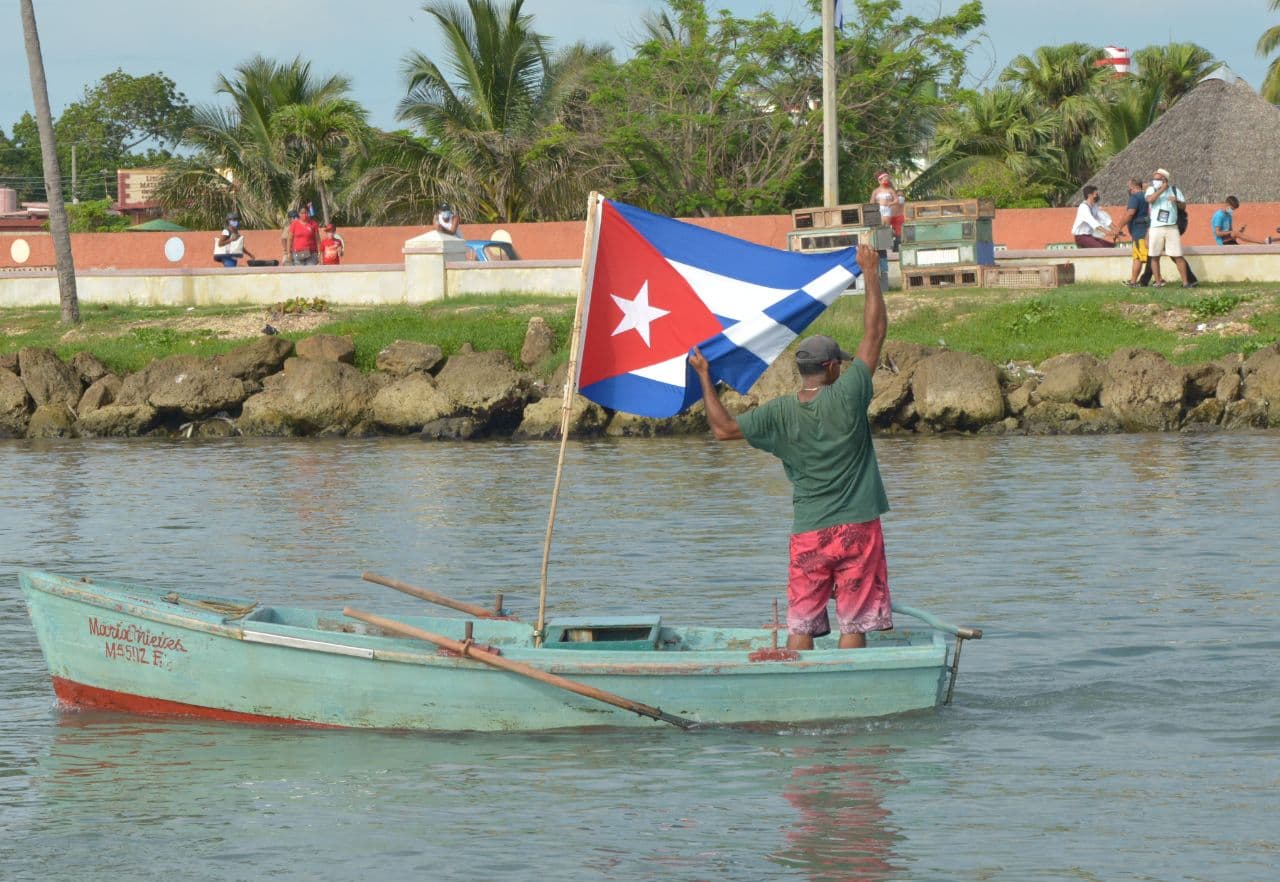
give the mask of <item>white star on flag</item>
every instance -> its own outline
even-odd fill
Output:
[[[614,294],[610,295],[624,315],[611,336],[616,336],[629,330],[637,331],[647,346],[650,345],[650,323],[670,313],[669,311],[650,306],[649,301],[648,284],[646,280],[633,300],[627,300]]]

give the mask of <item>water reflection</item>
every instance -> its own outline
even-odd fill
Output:
[[[891,813],[884,807],[885,794],[902,785],[902,778],[892,770],[898,750],[882,747],[830,752],[806,747],[794,752],[797,762],[818,760],[813,763],[795,766],[783,795],[798,813],[787,834],[788,847],[772,856],[779,864],[802,871],[812,882],[880,882],[894,877],[898,871],[895,845],[903,838],[891,821]]]

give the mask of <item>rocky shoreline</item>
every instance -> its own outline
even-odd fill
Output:
[[[528,370],[554,349],[550,328],[537,317],[531,321],[519,365],[502,352],[475,352],[468,347],[446,359],[435,345],[400,340],[379,353],[374,373],[354,368],[354,347],[348,338],[320,334],[294,343],[278,336],[265,336],[223,355],[208,358],[180,355],[156,360],[143,370],[121,378],[88,352],[64,362],[51,349],[29,348],[0,357],[0,438],[161,436],[165,437],[417,435],[425,440],[558,439],[565,368],[546,381]],[[1181,368],[1149,350],[1125,348],[1103,361],[1089,354],[1064,354],[1041,363],[997,365],[974,355],[890,340],[875,375],[870,415],[877,432],[1074,434],[1274,428],[1280,425],[1280,343],[1210,363]],[[648,437],[703,433],[708,427],[701,404],[674,419],[652,419],[612,413],[576,395],[570,417],[570,437]],[[795,390],[800,382],[792,359],[781,357],[746,396],[726,391],[725,404],[736,413]]]

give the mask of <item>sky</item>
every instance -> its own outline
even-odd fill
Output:
[[[435,58],[441,46],[433,20],[421,10],[421,0],[220,0],[210,3],[139,0],[113,4],[84,0],[34,0],[54,115],[81,96],[85,88],[118,67],[135,76],[163,71],[193,105],[216,103],[214,80],[256,54],[283,61],[302,55],[320,75],[345,74],[353,81],[353,97],[369,110],[372,125],[395,128],[395,107],[404,93],[401,59],[413,49]],[[970,57],[970,73],[991,81],[1012,58],[1041,46],[1075,41],[1135,49],[1168,41],[1200,43],[1258,89],[1267,63],[1254,52],[1260,33],[1280,21],[1265,0],[1162,0],[1155,4],[1109,0],[984,0],[987,23]],[[535,27],[559,45],[580,41],[611,44],[620,59],[629,56],[643,16],[665,7],[661,0],[525,0],[524,10],[533,16]],[[0,29],[0,127],[8,134],[17,118],[33,107],[17,3],[10,0],[1,6],[10,26]],[[710,0],[709,6],[749,18],[769,9],[778,17],[817,26],[817,19],[803,0]],[[961,0],[903,0],[905,10],[922,16],[955,10]]]

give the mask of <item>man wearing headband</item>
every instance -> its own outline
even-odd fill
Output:
[[[866,646],[866,632],[893,628],[880,515],[889,509],[873,446],[868,409],[873,394],[872,377],[887,331],[887,314],[878,276],[878,255],[864,244],[856,252],[865,282],[863,335],[854,357],[829,336],[816,335],[800,341],[795,356],[801,383],[796,394],[779,397],[733,418],[720,401],[705,358],[695,346],[688,361],[698,376],[711,428],[718,441],[744,439],[751,445],[779,457],[793,486],[793,520],[788,583],[788,649],[812,650],[815,638],[831,633],[827,605],[834,595],[840,634],[839,648],[860,648]],[[848,369],[842,372],[842,363],[853,357]]]

